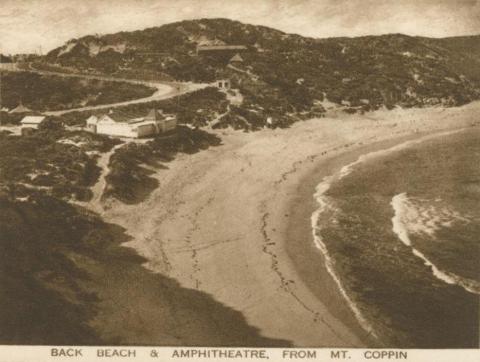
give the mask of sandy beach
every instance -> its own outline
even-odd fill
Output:
[[[228,130],[216,132],[222,139],[223,145],[192,155],[182,155],[167,165],[168,169],[158,171],[157,175],[160,185],[146,201],[134,206],[110,201],[102,215],[105,221],[121,225],[132,238],[127,244],[148,260],[145,266],[151,271],[176,280],[182,287],[206,293],[222,304],[242,314],[248,324],[265,337],[290,341],[296,347],[342,347],[381,346],[382,342],[368,335],[360,325],[322,262],[322,256],[313,244],[310,217],[317,207],[313,198],[315,187],[324,177],[337,171],[344,165],[354,161],[361,155],[435,132],[471,126],[478,121],[479,101],[463,107],[383,110],[362,115],[333,114],[329,117],[296,123],[290,129],[268,130],[250,133]],[[162,339],[151,326],[162,321],[152,321],[152,325],[145,324],[141,333],[143,344],[162,344]],[[110,316],[100,313],[94,324],[108,330],[116,322]],[[131,294],[131,305],[143,302]],[[128,340],[127,328],[123,339]],[[205,310],[205,316],[213,311]]]

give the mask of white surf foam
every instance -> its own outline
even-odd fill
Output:
[[[433,205],[428,200],[417,198],[413,200],[406,197],[403,201],[404,205],[404,211],[403,218],[408,225],[408,229],[410,233],[419,234],[426,234],[433,238],[435,232],[443,227],[449,227],[458,222],[467,223],[472,221],[471,218],[463,216],[456,211],[450,208]],[[441,199],[436,199],[435,203],[440,205]]]
[[[329,208],[328,197],[325,195],[333,181],[342,179],[351,173],[356,166],[368,160],[410,147],[411,145],[418,144],[427,140],[438,137],[445,136],[465,131],[465,127],[460,129],[452,130],[437,133],[429,135],[413,140],[406,141],[402,143],[389,148],[371,152],[361,156],[355,161],[341,168],[337,174],[324,177],[321,183],[317,185],[314,197],[320,207],[312,214],[311,219],[312,230],[314,242],[317,248],[323,253],[327,270],[337,284],[342,295],[345,299],[361,325],[365,330],[378,339],[378,335],[374,332],[373,328],[363,315],[347,293],[342,284],[334,269],[334,263],[329,254],[327,248],[320,235],[321,228],[318,224],[319,216]]]
[[[410,233],[422,232],[433,235],[439,224],[446,225],[442,222],[443,214],[438,214],[434,217],[435,212],[430,208],[422,212],[418,210],[415,206],[408,198],[406,192],[393,196],[391,203],[394,210],[394,215],[392,219],[393,231],[397,236],[406,246],[410,247],[414,255],[423,260],[424,264],[429,267],[436,278],[448,284],[457,285],[462,287],[469,292],[476,294],[480,294],[480,286],[478,282],[441,270],[435,265],[421,252],[414,247],[410,238]],[[425,222],[425,217],[432,216],[432,220]],[[450,217],[462,217],[458,215],[450,213]]]
[[[321,228],[318,224],[319,216],[331,207],[328,201],[328,197],[324,195],[328,190],[335,177],[334,175],[325,177],[321,183],[316,187],[316,191],[314,195],[315,200],[319,203],[319,208],[312,214],[311,218],[312,232],[315,245],[322,253],[324,255],[326,268],[329,273],[337,285],[342,295],[353,312],[363,329],[376,338],[378,338],[372,327],[352,300],[344,288],[339,278],[336,274],[334,268],[334,263],[330,256],[327,248],[321,238],[320,233]]]

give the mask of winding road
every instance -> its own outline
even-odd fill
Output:
[[[64,110],[50,111],[44,112],[45,115],[56,116],[60,116],[68,113],[102,109],[154,101],[162,100],[179,96],[194,91],[208,87],[211,84],[205,83],[179,82],[167,81],[155,82],[131,79],[94,75],[77,74],[57,72],[44,70],[39,70],[32,67],[31,64],[27,64],[27,69],[22,69],[15,67],[7,70],[12,71],[28,71],[44,75],[49,75],[65,77],[72,77],[88,79],[99,80],[114,82],[123,82],[155,88],[157,89],[151,96],[126,101],[107,104],[74,108]]]
[[[102,109],[115,107],[148,102],[162,100],[178,96],[197,90],[202,89],[208,86],[208,84],[185,83],[175,82],[156,83],[142,82],[135,82],[138,84],[142,84],[156,88],[155,93],[150,96],[142,98],[126,101],[102,105],[89,106],[64,110],[44,112],[46,115],[59,116],[68,113]]]

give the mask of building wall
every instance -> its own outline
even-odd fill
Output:
[[[96,116],[90,116],[86,121],[86,129],[91,132],[94,133],[98,132],[97,131],[97,127],[98,119]]]
[[[38,123],[30,124],[26,123],[28,124],[21,124],[21,129],[38,129],[39,125]]]
[[[21,129],[20,131],[22,136],[28,136],[33,134],[36,130],[36,129],[28,127],[21,127]]]
[[[98,123],[94,124],[93,119],[89,118],[87,121],[86,129],[94,133],[120,137],[135,138],[153,136],[156,134],[167,132],[173,130],[177,127],[177,118],[166,119],[161,121],[143,124],[132,124],[116,122],[106,116],[102,118]]]
[[[97,125],[95,124],[87,124],[86,129],[91,132],[93,133],[97,133]]]
[[[137,137],[145,137],[154,135],[158,133],[157,130],[157,129],[154,124],[148,124],[144,125],[141,125],[137,127],[136,126],[136,131]]]
[[[230,87],[230,81],[228,80],[219,80],[216,85],[217,87],[225,89],[229,89]]]
[[[100,134],[123,137],[137,138],[138,137],[137,133],[128,123],[107,124],[98,123],[97,126],[97,133]]]
[[[172,119],[170,120],[166,120],[162,122],[161,123],[161,131],[162,133],[167,132],[176,128],[177,124],[177,120],[176,119]]]
[[[89,125],[93,125],[91,124],[95,125],[97,124],[99,120],[96,116],[93,115],[91,116],[86,120],[86,124]]]

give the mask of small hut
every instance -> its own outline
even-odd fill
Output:
[[[26,116],[20,121],[21,127],[21,133],[22,135],[26,135],[30,134],[39,128],[39,125],[47,118],[44,116]]]
[[[220,79],[222,80],[217,80],[215,83],[216,87],[220,88],[221,89],[226,89],[226,90],[230,89],[231,85],[231,84],[230,80],[226,79]]]

